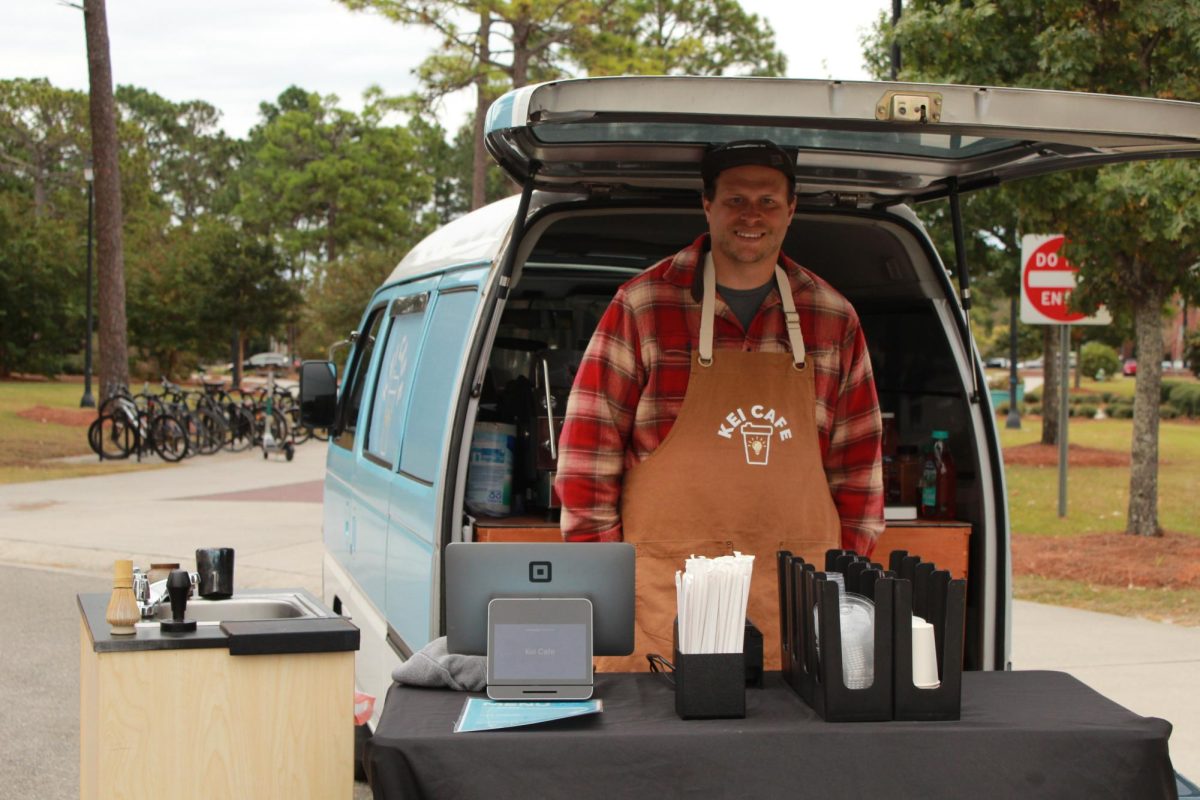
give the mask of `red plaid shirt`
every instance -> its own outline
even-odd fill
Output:
[[[574,383],[559,444],[557,490],[562,502],[563,537],[572,541],[614,541],[623,538],[618,510],[623,473],[652,453],[669,434],[687,391],[693,347],[698,347],[701,307],[696,270],[708,248],[708,234],[622,285],[594,333]],[[841,519],[843,546],[869,556],[883,527],[883,493],[880,454],[881,422],[868,353],[856,312],[845,298],[819,278],[782,255],[781,262],[791,284],[810,365],[815,368],[816,418],[822,459],[832,497]],[[714,348],[790,353],[780,295],[773,289],[747,331],[717,293]]]

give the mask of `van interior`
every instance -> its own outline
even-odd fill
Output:
[[[546,211],[532,219],[523,241],[514,281],[492,342],[475,418],[475,435],[491,430],[516,437],[509,502],[487,502],[487,482],[498,479],[465,451],[458,464],[465,470],[464,532],[479,541],[558,540],[558,501],[553,489],[557,436],[575,373],[592,333],[618,287],[635,274],[693,241],[707,226],[700,208],[631,208],[626,209]],[[934,254],[923,248],[915,219],[893,214],[827,209],[797,212],[783,251],[835,287],[856,306],[867,339],[882,411],[894,413],[901,445],[920,445],[929,439],[934,429],[947,429],[958,469],[957,518],[971,528],[969,563],[985,563],[983,524],[1003,512],[986,499],[996,470],[978,444],[987,440],[971,407],[975,370],[957,332],[948,275]],[[980,667],[979,619],[969,620],[982,602],[980,582],[968,580],[967,668]],[[877,552],[874,560],[886,563],[887,553]]]

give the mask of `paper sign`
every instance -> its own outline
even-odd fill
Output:
[[[601,713],[603,709],[603,701],[598,699],[582,701],[558,701],[536,702],[500,701],[472,697],[467,699],[453,729],[455,733],[494,730],[532,725],[563,719]]]

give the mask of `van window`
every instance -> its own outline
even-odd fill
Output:
[[[439,292],[414,382],[414,392],[409,414],[420,423],[407,427],[401,459],[401,471],[424,482],[432,483],[442,454],[442,443],[453,416],[455,401],[450,395],[460,370],[466,340],[479,296],[474,287]]]
[[[416,363],[429,293],[422,293],[398,298],[391,304],[389,312],[390,322],[369,411],[369,423],[364,444],[364,452],[383,466],[393,467],[400,448],[400,436],[404,421],[412,375]]]
[[[348,450],[353,448],[362,396],[367,374],[370,366],[375,345],[384,316],[385,307],[380,306],[372,311],[358,339],[353,359],[348,373],[347,392],[341,410],[341,433],[334,443]]]

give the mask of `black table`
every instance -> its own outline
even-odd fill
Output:
[[[661,675],[597,675],[596,696],[605,700],[603,714],[524,728],[456,734],[451,731],[468,694],[392,685],[379,726],[366,752],[375,799],[462,798],[726,798],[816,797],[1133,798],[1176,797],[1176,786],[1168,751],[1169,722],[1132,714],[1067,674],[1052,672],[971,672],[963,675],[962,719],[948,722],[825,723],[774,673],[767,674],[765,688],[747,690],[747,717],[742,720],[682,721],[675,716],[672,692]]]

